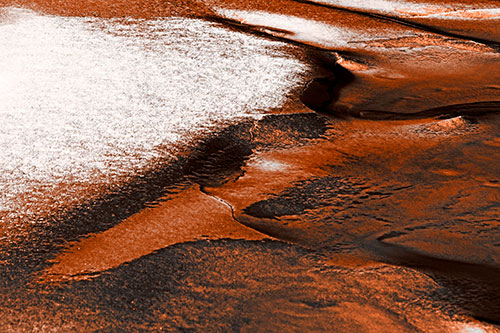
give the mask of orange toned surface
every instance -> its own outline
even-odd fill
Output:
[[[473,41],[471,36],[496,35],[499,17],[495,16],[485,18],[479,17],[463,20],[416,16],[412,14],[412,7],[417,12],[453,12],[453,8],[466,13],[479,13],[476,7],[494,10],[490,2],[474,4],[452,3],[433,3],[421,4],[409,2],[380,1],[360,8],[362,12],[377,13],[383,17],[369,17],[342,8],[360,7],[360,2],[331,1],[337,8],[329,8],[312,3],[286,0],[274,1],[248,1],[222,0],[202,2],[191,0],[187,2],[154,2],[120,1],[116,2],[62,1],[56,4],[42,1],[6,2],[5,5],[16,5],[40,9],[51,14],[108,17],[134,17],[147,18],[167,16],[191,16],[216,18],[220,24],[240,23],[237,29],[257,32],[264,35],[344,54],[341,63],[355,74],[356,79],[341,92],[336,105],[330,105],[332,112],[371,110],[410,113],[447,105],[498,100],[499,91],[496,85],[500,78],[498,49],[495,43]],[[389,14],[396,17],[412,17],[414,24],[396,21],[383,16]],[[436,26],[442,30],[436,31],[418,26],[421,20],[427,25]],[[448,36],[445,32],[454,32],[457,36]],[[400,7],[407,9],[393,11]],[[391,13],[386,13],[388,7]]]
[[[13,8],[1,9],[2,39],[8,45],[0,88],[22,87],[22,93],[7,102],[3,115],[16,110],[2,133],[5,166],[0,183],[9,185],[13,192],[2,191],[1,215],[6,237],[0,243],[0,330],[5,331],[119,331],[381,331],[498,332],[500,317],[500,225],[499,52],[495,2],[485,1],[390,1],[324,0],[339,9],[304,1],[219,0],[201,1],[0,1],[1,6],[30,8],[34,11]],[[282,116],[281,112],[303,112],[305,108],[292,106],[311,75],[322,90],[321,112],[333,114],[331,118],[301,114]],[[64,185],[44,189],[35,182],[36,194],[26,189],[28,174],[45,183],[60,168]],[[101,189],[88,184],[118,170],[124,181],[113,187],[103,180]],[[23,200],[34,203],[19,211],[8,205]],[[178,129],[193,122],[187,135],[179,138]],[[51,105],[37,118],[30,112]],[[81,198],[86,186],[90,187],[88,201]],[[74,127],[100,130],[79,133]],[[175,144],[163,140],[169,136],[179,139]],[[337,64],[351,73],[345,77]],[[42,94],[51,87],[56,94]]]
[[[498,227],[498,188],[488,185],[496,183],[496,166],[490,162],[498,158],[498,148],[487,144],[469,148],[475,141],[491,142],[487,122],[472,123],[461,117],[445,120],[431,119],[381,122],[357,120],[335,121],[327,137],[334,140],[316,139],[302,147],[257,151],[242,169],[244,174],[219,187],[202,187],[205,194],[194,188],[183,191],[156,207],[146,209],[108,230],[71,245],[68,251],[58,256],[51,267],[44,271],[42,280],[52,282],[89,278],[173,244],[200,239],[236,238],[250,240],[269,236],[320,251],[330,265],[351,268],[376,267],[385,261],[393,262],[401,256],[379,248],[385,244],[396,244],[409,253],[418,253],[426,260],[442,260],[490,265],[500,261],[494,228]],[[264,233],[254,232],[239,223]],[[477,156],[489,156],[484,162]],[[233,209],[235,220],[230,216]]]
[[[214,239],[227,238],[252,240],[261,239],[267,237],[236,222],[232,219],[230,208],[217,200],[204,194],[197,189],[191,188],[184,191],[174,197],[160,203],[157,207],[147,208],[136,214],[131,216],[118,225],[99,234],[90,236],[75,244],[66,252],[55,259],[55,263],[43,273],[42,279],[46,281],[55,281],[63,279],[80,279],[118,266],[173,244],[201,239]]]
[[[449,314],[454,308],[441,300],[442,287],[427,275],[410,269],[387,265],[374,265],[354,268],[344,268],[302,248],[274,241],[246,241],[224,240],[189,242],[166,248],[116,268],[90,280],[70,281],[45,286],[40,293],[35,293],[27,300],[20,297],[1,320],[27,330],[40,327],[57,327],[63,330],[118,330],[181,331],[187,329],[197,331],[239,331],[248,332],[263,330],[276,332],[298,328],[307,331],[375,331],[384,330],[398,332],[430,331],[453,332],[467,329],[496,332],[495,327],[462,314]]]
[[[191,16],[207,13],[206,9],[203,4],[193,0],[164,1],[156,0],[116,0],[118,1],[106,0],[93,1],[85,0],[0,0],[0,6],[19,6],[44,12],[49,14],[69,16],[84,16],[108,18],[117,17],[150,18],[168,16]]]
[[[372,17],[336,8],[327,8],[307,2],[282,1],[278,2],[249,1],[243,3],[236,1],[214,1],[214,9],[220,17],[239,22],[241,29],[248,29],[279,38],[340,53],[340,64],[353,72],[355,80],[342,89],[338,98],[330,107],[331,113],[366,110],[387,111],[398,113],[411,113],[448,105],[499,100],[499,92],[496,86],[500,79],[498,46],[495,41],[476,42],[470,35],[482,36],[481,27],[490,26],[490,34],[496,35],[497,18],[492,19],[465,21],[448,20],[443,23],[436,19],[429,19],[442,29],[438,31],[411,23],[399,22],[381,17]],[[453,36],[447,35],[447,31],[456,31]],[[457,33],[455,27],[461,27]],[[405,3],[411,7],[413,3]]]
[[[497,247],[498,207],[499,190],[494,186],[500,180],[496,161],[500,156],[498,149],[476,141],[490,137],[488,122],[470,123],[462,117],[445,120],[430,119],[426,120],[381,122],[352,120],[336,122],[330,136],[331,140],[319,140],[308,146],[278,151],[257,153],[244,169],[245,175],[219,188],[207,188],[208,192],[226,201],[233,206],[237,220],[270,235],[315,248],[346,242],[358,250],[376,238],[390,238],[390,242],[398,242],[397,233],[401,232],[406,238],[422,243],[418,250],[439,257],[469,262],[488,263],[500,263],[500,252]],[[441,237],[433,236],[440,228],[444,229]]]

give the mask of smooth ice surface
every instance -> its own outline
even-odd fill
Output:
[[[282,50],[283,44],[233,32],[204,21],[184,18],[169,18],[154,20],[102,20],[91,18],[45,16],[19,8],[2,8],[0,12],[0,176],[0,209],[9,210],[19,195],[43,184],[74,183],[107,183],[145,167],[154,157],[174,158],[174,145],[181,148],[195,138],[223,124],[245,117],[258,115],[283,103],[285,92],[294,87],[306,66]]]

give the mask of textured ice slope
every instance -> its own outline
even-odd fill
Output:
[[[2,8],[0,18],[0,184],[0,208],[5,211],[12,209],[20,194],[61,183],[82,184],[108,183],[141,169],[154,157],[174,158],[174,146],[188,145],[192,139],[223,124],[245,117],[259,115],[266,109],[281,106],[284,92],[296,86],[298,76],[306,70],[306,66],[283,51],[283,44],[233,32],[200,20],[177,18],[167,18],[159,20],[101,20],[88,18],[45,16],[24,9]]]

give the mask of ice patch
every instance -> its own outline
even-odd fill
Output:
[[[316,21],[294,16],[284,15],[260,11],[247,11],[223,9],[220,8],[216,11],[222,16],[236,20],[248,25],[262,26],[263,29],[268,28],[283,30],[283,34],[277,30],[272,32],[273,35],[282,35],[293,40],[309,43],[317,44],[332,48],[345,47],[349,47],[349,43],[364,41],[374,38],[380,38],[381,34],[381,30],[371,30],[367,29],[363,30],[355,29],[351,28],[347,29]],[[396,35],[384,30],[381,35],[394,36]]]
[[[145,167],[154,157],[173,158],[177,152],[173,147],[187,146],[191,140],[223,124],[251,116],[258,117],[264,110],[281,106],[287,91],[295,87],[308,67],[283,50],[284,44],[230,31],[201,20],[178,18],[150,20],[102,20],[90,18],[46,16],[27,10],[15,8],[2,8],[0,18],[0,127],[0,210],[12,209],[13,199],[43,185],[109,182]]]
[[[448,5],[438,5],[430,3],[420,2],[418,3],[406,1],[378,0],[372,0],[368,1],[362,0],[324,0],[315,2],[350,8],[379,12],[389,13],[409,17],[415,16],[420,17],[433,17],[445,19],[489,19],[500,18],[500,9],[496,8],[478,8],[477,5],[471,5],[460,3],[456,3]]]

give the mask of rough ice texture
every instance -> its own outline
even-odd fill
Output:
[[[280,106],[284,101],[284,92],[295,87],[298,76],[306,70],[306,66],[282,50],[283,44],[229,31],[210,23],[195,19],[171,18],[152,20],[70,18],[42,15],[18,8],[4,8],[0,17],[1,28],[0,33],[0,122],[2,126],[0,137],[0,209],[10,209],[18,196],[43,185],[108,182],[141,169],[153,158],[173,158],[174,146],[180,149],[194,138],[221,124],[245,117],[261,114],[264,110]]]

